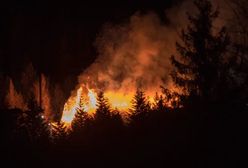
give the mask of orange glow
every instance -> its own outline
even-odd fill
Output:
[[[76,112],[77,108],[81,107],[80,106],[80,100],[82,93],[82,88],[80,87],[77,91],[77,93],[75,97],[70,97],[67,101],[64,106],[63,113],[61,120],[62,121],[66,123],[66,124],[70,124],[72,121]]]
[[[87,95],[88,99],[86,99],[86,101],[84,105],[84,110],[88,112],[94,112],[97,106],[96,107],[97,103],[97,97],[96,99],[97,95],[96,92],[95,93],[93,89],[88,89],[88,93]]]
[[[64,106],[63,113],[61,120],[69,126],[73,119],[78,108],[80,108],[87,112],[91,114],[94,113],[97,108],[97,93],[94,89],[90,89],[86,87],[81,86],[77,91],[75,95],[70,97],[67,101]],[[132,106],[132,100],[135,94],[135,90],[129,90],[127,94],[122,90],[113,91],[107,90],[103,92],[106,99],[107,99],[112,109],[117,109],[124,115],[127,113]],[[145,93],[149,102],[152,107],[155,102],[154,97],[156,92],[155,91],[151,91],[151,92],[146,91]]]
[[[72,121],[78,108],[84,108],[82,109],[89,113],[94,113],[97,107],[97,94],[95,90],[86,88],[86,93],[83,92],[83,88],[81,86],[77,91],[76,95],[70,97],[67,101],[64,106],[63,113],[61,120],[62,121],[69,125]],[[117,91],[105,91],[104,95],[107,99],[112,109],[117,109],[124,113],[125,112],[126,112],[131,108],[132,104],[132,100],[134,96],[135,92],[123,93],[125,92]],[[150,102],[154,102],[153,98],[149,97],[148,99]]]
[[[107,91],[105,94],[105,96],[108,100],[109,101],[112,108],[116,108],[121,111],[128,110],[131,106],[131,101],[134,95],[135,94],[129,93],[130,94],[126,94],[119,92]]]

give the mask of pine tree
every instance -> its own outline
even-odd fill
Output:
[[[146,117],[148,113],[150,110],[150,106],[146,99],[144,92],[140,90],[137,90],[135,95],[132,101],[132,108],[130,110],[130,121],[132,125],[132,123],[134,124],[138,122],[139,122],[143,121]]]
[[[225,76],[227,72],[226,65],[227,58],[225,58],[226,54],[226,49],[229,43],[229,38],[227,34],[226,30],[223,26],[217,34],[213,34],[213,21],[218,17],[218,11],[213,11],[211,3],[207,0],[196,0],[195,5],[198,10],[198,14],[195,16],[188,15],[188,19],[190,23],[186,31],[183,30],[180,37],[183,43],[183,44],[176,43],[177,50],[180,56],[178,59],[174,56],[171,57],[171,61],[175,68],[171,74],[173,80],[176,85],[182,88],[187,94],[196,96],[200,96],[202,98],[207,99],[211,97],[216,97],[226,80]]]
[[[49,130],[48,123],[45,119],[44,112],[44,110],[39,107],[37,102],[36,102],[33,97],[32,99],[30,99],[28,106],[29,110],[26,111],[19,116],[18,121],[19,129],[22,131],[26,132],[29,140],[32,143],[48,143],[49,139],[49,134],[50,134]]]
[[[55,144],[61,144],[66,140],[67,136],[67,128],[64,122],[60,121],[53,123],[52,126],[52,139]]]
[[[164,97],[162,95],[158,95],[158,94],[157,92],[154,99],[155,101],[153,109],[158,112],[162,112],[166,110]]]
[[[86,127],[87,121],[89,118],[88,113],[87,115],[87,111],[86,113],[83,108],[78,108],[74,118],[71,125],[72,129],[72,130],[74,133],[78,132],[82,132],[85,127]]]
[[[95,120],[98,121],[106,121],[111,119],[111,111],[110,107],[108,103],[108,100],[104,97],[104,93],[103,92],[99,92],[98,96],[97,97],[97,107],[95,115]]]

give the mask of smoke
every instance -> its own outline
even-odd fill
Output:
[[[172,8],[168,9],[164,12],[164,16],[159,16],[153,12],[148,12],[144,14],[137,12],[133,15],[125,22],[118,24],[107,23],[103,27],[97,37],[95,42],[95,46],[98,52],[98,56],[94,63],[81,73],[78,78],[78,84],[76,90],[82,85],[96,90],[99,89],[106,92],[119,92],[127,94],[134,93],[137,88],[142,89],[148,94],[155,94],[155,92],[160,92],[160,85],[164,86],[170,89],[176,89],[171,80],[170,75],[172,67],[170,60],[172,54],[178,55],[174,44],[180,41],[179,35],[182,29],[184,29],[188,26],[187,12],[194,15],[197,11],[192,0],[186,0]],[[34,94],[35,100],[39,102],[39,87],[38,76],[31,63],[23,73],[21,79],[21,92],[17,92],[12,80],[11,79],[8,93],[6,97],[6,101],[9,106],[24,109],[26,108],[26,103]],[[59,85],[54,86],[51,93],[51,88],[50,83],[44,75],[42,75],[42,105],[48,118],[56,115],[53,111],[60,112],[63,108],[65,95]],[[219,0],[212,1],[214,9],[218,8],[220,12],[218,19],[214,23],[214,30],[219,30],[223,25],[227,25],[230,30],[235,26],[230,20],[234,18],[233,9],[236,9],[231,0]],[[53,96],[53,102],[49,99]],[[72,94],[77,93],[74,90]],[[244,0],[237,1],[245,2]]]
[[[175,43],[180,40],[178,34],[188,23],[186,11],[195,11],[192,1],[185,1],[176,7],[165,11],[163,18],[167,19],[166,23],[162,21],[160,17],[155,12],[149,12],[145,14],[137,12],[125,23],[115,25],[110,23],[104,25],[96,40],[95,45],[99,54],[97,60],[85,71],[79,76],[79,86],[84,85],[89,85],[94,88],[99,88],[104,91],[118,91],[126,93],[133,92],[138,88],[150,93],[160,92],[160,86],[164,86],[171,89],[176,89],[171,80],[170,75],[172,67],[170,60],[171,55],[176,53]]]
[[[98,57],[94,63],[78,77],[79,86],[86,85],[92,88],[98,88],[104,91],[113,90],[111,91],[132,92],[138,88],[141,88],[146,91],[158,91],[161,85],[165,86],[168,88],[175,88],[172,83],[170,76],[172,66],[170,62],[170,56],[177,53],[175,46],[176,42],[181,42],[179,36],[181,30],[186,28],[189,22],[188,21],[187,14],[194,15],[198,12],[192,0],[186,0],[172,8],[165,11],[164,19],[165,17],[168,22],[161,21],[160,17],[153,12],[149,12],[145,14],[141,14],[137,12],[125,23],[115,25],[110,23],[105,24],[96,39],[95,45],[98,52]],[[213,5],[213,10],[219,9],[220,15],[214,23],[213,33],[217,33],[220,28],[228,23],[228,21],[233,15],[226,0],[220,0],[216,1],[211,1]]]
[[[167,84],[171,82],[169,75],[171,68],[170,60],[169,59],[175,48],[174,46],[176,38],[176,31],[169,26],[164,24],[155,13],[149,13],[142,15],[138,12],[130,18],[128,22],[120,25],[106,24],[97,38],[95,44],[99,55],[96,61],[85,71],[79,76],[79,84],[87,84],[105,91],[113,91],[132,92],[139,88],[151,91],[159,90],[160,85]]]

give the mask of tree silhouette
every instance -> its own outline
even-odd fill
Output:
[[[218,11],[213,11],[210,1],[206,0],[196,0],[195,5],[198,10],[198,14],[195,16],[188,15],[188,19],[190,23],[186,31],[182,30],[180,37],[183,43],[184,44],[176,43],[177,50],[179,54],[178,59],[174,56],[171,57],[171,61],[175,68],[171,74],[173,80],[175,84],[183,88],[186,93],[190,95],[199,96],[206,100],[210,98],[216,98],[217,94],[224,90],[224,84],[226,80],[226,76],[228,72],[227,66],[226,49],[229,43],[229,38],[227,34],[226,30],[223,26],[219,32],[215,34],[213,28],[213,21],[218,17]]]
[[[104,93],[102,92],[100,92],[97,97],[97,107],[96,112],[94,116],[94,123],[95,133],[99,136],[107,141],[108,141],[114,137],[122,131],[123,121],[121,116],[118,110],[111,111],[110,106],[107,99],[104,97]]]
[[[153,109],[156,111],[161,112],[166,110],[165,102],[165,98],[161,95],[157,95],[159,94],[157,92],[154,98],[155,101]]]
[[[95,115],[95,121],[99,122],[103,122],[107,121],[111,119],[111,110],[107,100],[104,96],[104,93],[103,92],[99,92],[98,96],[97,97],[97,107]]]
[[[135,95],[132,101],[132,108],[130,110],[130,124],[137,124],[143,121],[147,117],[148,113],[150,110],[150,106],[146,99],[144,92],[140,90],[137,90]]]
[[[49,133],[50,135],[48,124],[45,118],[43,109],[40,108],[34,98],[31,98],[28,104],[28,108],[29,110],[23,112],[18,118],[19,131],[20,130],[25,131],[27,135],[30,142],[33,143],[47,143],[49,140]]]
[[[55,144],[61,144],[66,140],[67,136],[67,129],[65,123],[61,121],[57,121],[59,122],[52,123],[52,139]]]
[[[82,108],[78,108],[74,118],[71,125],[72,129],[72,130],[74,133],[78,132],[82,132],[85,127],[87,123],[86,122],[88,121],[89,117],[87,113],[88,112],[85,112]]]
[[[71,126],[73,133],[79,133],[83,131],[83,130],[86,126],[88,119],[89,121],[89,116],[86,111],[84,111],[83,101],[83,97],[81,95],[79,106],[77,109],[77,111],[73,120]]]

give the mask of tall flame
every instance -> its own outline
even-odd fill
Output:
[[[65,102],[63,113],[61,120],[62,121],[66,123],[66,124],[70,124],[73,119],[75,114],[77,110],[80,106],[80,102],[82,93],[82,87],[80,87],[77,91],[77,93],[75,97],[70,97],[66,103]]]

